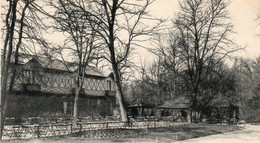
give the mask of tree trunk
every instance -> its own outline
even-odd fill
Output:
[[[74,102],[73,115],[73,119],[75,125],[77,123],[78,115],[78,104],[79,100],[80,88],[76,88],[76,90]]]
[[[5,71],[2,71],[1,92],[1,101],[0,110],[1,108],[0,117],[1,120],[0,125],[0,130],[1,128],[0,135],[0,139],[1,141],[2,137],[4,126],[5,113],[6,111],[8,99],[10,95],[9,94],[7,89],[8,87],[8,80],[9,76],[8,76],[9,74],[8,73],[10,65],[10,59],[9,57],[5,65],[4,70]],[[10,52],[11,54],[11,51],[8,51],[8,53]]]
[[[119,76],[118,71],[116,71],[114,70],[115,79],[116,85],[116,98],[118,102],[120,110],[120,115],[122,123],[123,122],[128,122],[128,119],[126,109],[125,109],[123,97],[122,90],[120,82],[120,80]]]
[[[11,36],[7,39],[9,43],[8,51],[4,51],[5,53],[3,53],[5,58],[6,53],[7,54],[7,59],[2,59],[4,63],[4,66],[0,68],[2,69],[1,74],[2,74],[1,81],[1,91],[0,104],[1,102],[0,109],[1,109],[0,114],[0,120],[1,118],[0,125],[0,141],[2,138],[4,126],[4,123],[5,113],[8,96],[9,96],[7,90],[8,73],[10,65],[11,55],[12,55],[13,45],[14,31],[16,20],[16,11],[17,1],[14,1],[12,5],[12,15],[10,31],[7,31],[9,36]],[[8,20],[9,17],[8,16],[6,20]],[[7,45],[8,44],[4,45],[7,46]],[[6,47],[3,48],[6,49]],[[11,2],[10,3],[11,5]]]
[[[2,138],[4,126],[5,113],[6,107],[6,98],[8,95],[7,96],[7,91],[5,87],[7,87],[7,82],[3,83],[2,82],[1,95],[1,101],[0,110],[1,108],[0,115],[0,120],[1,118],[0,127],[1,131],[0,132],[0,141]],[[6,73],[5,73],[3,74],[2,75],[2,76],[6,76]],[[3,81],[4,80],[8,78],[3,77]]]
[[[111,57],[111,62],[113,69],[114,74],[114,78],[116,85],[116,97],[119,105],[120,111],[120,115],[122,123],[123,122],[127,122],[128,124],[128,118],[127,113],[125,107],[123,95],[122,88],[122,86],[119,73],[118,67],[118,63],[116,62],[115,53],[114,41],[113,32],[113,28],[110,29],[110,33],[112,36],[108,39],[110,39],[110,43],[109,48],[111,56],[110,59]]]
[[[197,119],[197,97],[196,92],[193,97],[192,106],[192,122],[196,123]]]

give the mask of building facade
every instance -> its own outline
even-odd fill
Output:
[[[59,60],[46,57],[42,57],[29,55],[21,55],[19,61],[19,65],[12,65],[9,76],[10,78],[15,73],[14,83],[10,85],[11,79],[8,83],[11,94],[7,116],[36,116],[46,114],[67,114],[71,116],[75,94],[75,87],[77,72],[77,66],[75,63],[63,62]],[[107,75],[102,71],[94,67],[88,66],[84,76],[84,81],[82,89],[80,92],[79,111],[79,116],[100,115],[112,115],[115,105],[115,85],[112,74]]]

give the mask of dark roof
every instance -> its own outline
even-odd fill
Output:
[[[54,59],[50,57],[42,56],[38,56],[26,54],[20,54],[19,57],[19,64],[26,64],[31,62],[36,61],[40,64],[40,66],[44,68],[58,70],[62,71],[66,71],[75,72],[76,71],[78,67],[76,63],[71,62],[63,61],[56,59]],[[107,77],[110,75],[106,75],[104,72],[97,68],[92,66],[88,66],[87,68],[86,66],[86,72],[85,70],[86,75],[101,77]],[[14,62],[14,58],[13,57],[11,62]]]
[[[89,66],[87,67],[86,68],[86,72],[84,72],[88,75],[97,76],[103,77],[107,77],[110,75],[105,75],[105,73],[99,69],[95,67]]]
[[[176,98],[175,99],[166,101],[160,106],[158,106],[158,108],[162,108],[177,109],[185,109],[190,107],[190,103],[188,99],[185,97],[181,96]]]
[[[132,108],[134,107],[137,108],[143,107],[144,108],[153,108],[156,106],[144,103],[134,103],[136,104],[132,104],[127,107]]]
[[[67,62],[64,62],[56,59],[52,59],[48,57],[34,57],[41,65],[44,68],[53,69],[65,71],[70,71],[74,72],[76,70],[77,66],[78,65]]]
[[[214,107],[223,108],[227,108],[231,107],[234,108],[239,107],[234,104],[226,100],[224,100],[218,103],[219,104],[214,104]]]
[[[229,99],[223,97],[219,97],[214,99],[209,103],[209,106],[216,107],[220,108],[220,107],[224,108],[232,106],[233,107],[238,107],[238,105],[237,105],[229,100]]]
[[[164,104],[160,106],[158,106],[158,108],[162,108],[173,109],[187,109],[191,106],[189,104],[179,103],[177,104],[169,104],[171,105],[167,104]]]
[[[28,62],[28,61],[32,59],[30,54],[30,57],[28,54],[20,53],[19,52],[18,64],[24,64]],[[14,53],[13,53],[11,57],[11,63],[14,63],[15,62]],[[3,55],[2,54],[4,53],[1,53],[2,57]]]

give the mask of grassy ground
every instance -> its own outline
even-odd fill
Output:
[[[47,138],[37,139],[25,140],[17,141],[15,142],[23,143],[27,142],[31,143],[46,142],[54,142],[58,143],[69,142],[80,143],[78,142],[94,143],[92,142],[98,143],[119,142],[143,143],[145,142],[149,143],[150,142],[161,142],[159,143],[173,142],[177,140],[185,140],[187,139],[200,137],[214,134],[218,134],[232,131],[241,129],[241,127],[229,125],[223,125],[203,124],[192,124],[188,125],[182,125],[171,127],[158,128],[148,129],[148,130],[147,134],[127,137],[114,138],[104,139],[86,139],[78,137],[57,137]]]

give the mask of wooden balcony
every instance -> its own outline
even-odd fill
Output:
[[[41,92],[41,85],[37,84],[24,84],[23,86],[23,90],[26,92]]]
[[[83,95],[85,94],[85,88],[83,88],[80,90],[80,94]],[[76,88],[72,88],[72,94],[76,94]]]

